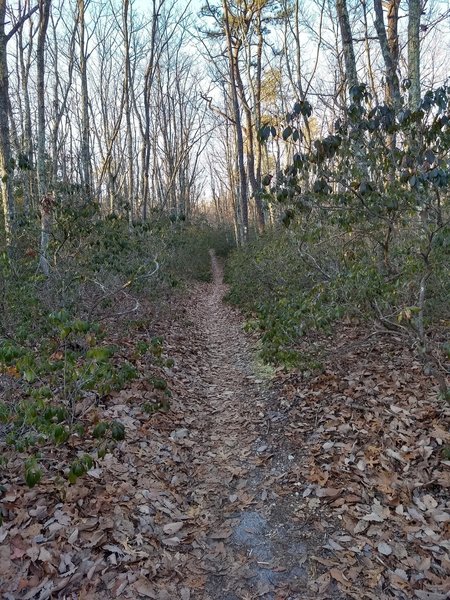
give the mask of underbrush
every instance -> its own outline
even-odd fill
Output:
[[[124,426],[118,421],[103,421],[96,416],[96,409],[107,404],[109,395],[129,386],[133,380],[152,372],[148,383],[156,399],[142,408],[147,415],[168,408],[171,393],[163,372],[174,362],[164,349],[164,341],[159,335],[158,320],[171,296],[186,287],[191,279],[206,280],[210,278],[210,248],[216,246],[223,251],[228,247],[227,232],[212,229],[204,222],[190,224],[159,217],[148,223],[138,223],[131,227],[124,220],[114,217],[100,219],[95,206],[65,208],[56,215],[49,250],[50,274],[46,278],[37,267],[38,232],[32,219],[22,222],[14,259],[10,259],[4,254],[0,261],[0,444],[5,450],[1,466],[5,482],[19,460],[24,478],[28,486],[34,486],[47,474],[52,473],[52,456],[59,453],[65,460],[58,460],[57,475],[73,483],[126,436]]]
[[[211,263],[209,250],[213,249],[216,255],[223,258],[227,257],[234,244],[232,229],[211,227],[205,223],[201,223],[196,226],[174,228],[168,234],[168,250],[167,270],[175,284],[191,279],[196,279],[200,281],[211,281]]]
[[[242,308],[247,315],[247,328],[259,331],[262,348],[262,358],[268,362],[310,370],[321,368],[321,354],[328,352],[326,335],[342,319],[371,322],[375,319],[381,325],[414,342],[417,329],[418,299],[423,272],[422,257],[411,252],[411,243],[406,234],[390,249],[389,265],[384,265],[378,251],[368,241],[332,228],[326,228],[310,223],[305,226],[299,225],[290,229],[276,229],[268,232],[259,239],[233,253],[227,263],[226,276],[230,289],[228,300]],[[442,234],[435,242],[433,253],[430,257],[430,274],[427,280],[427,297],[424,313],[425,326],[429,331],[448,323],[450,316],[448,310],[449,285],[448,260],[448,239]],[[445,342],[437,350],[441,360],[445,361]],[[310,352],[305,352],[304,337],[312,339]],[[320,344],[316,343],[318,338],[323,338]]]

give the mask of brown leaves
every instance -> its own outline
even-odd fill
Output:
[[[387,343],[380,338],[375,351],[368,353],[362,344],[347,344],[351,351],[332,357],[323,374],[305,382],[295,382],[295,375],[285,377],[284,394],[291,398],[289,448],[292,455],[302,452],[302,461],[296,466],[295,479],[299,497],[298,514],[305,515],[309,522],[325,521],[330,536],[323,548],[332,552],[327,573],[322,573],[314,585],[318,593],[326,594],[328,577],[352,597],[363,597],[362,589],[368,598],[441,597],[441,587],[449,586],[444,574],[449,572],[449,548],[446,529],[450,518],[450,502],[446,489],[450,482],[449,467],[442,451],[449,438],[447,426],[450,421],[450,409],[437,400],[437,390],[405,348]],[[329,345],[345,347],[345,335],[356,337],[355,327],[341,332],[339,341],[333,340]],[[358,572],[361,562],[365,567]],[[370,590],[377,590],[372,597]]]
[[[154,585],[151,584],[148,580],[144,578],[140,578],[138,581],[133,584],[133,588],[141,597],[154,599],[158,598],[157,592]]]
[[[181,522],[177,522],[179,523],[170,523],[163,526],[163,530],[165,534],[169,535],[173,535],[177,533],[177,532],[181,530],[184,524]]]
[[[378,552],[383,555],[386,556],[388,556],[392,554],[392,547],[388,544],[384,542],[380,542],[377,547]]]
[[[168,340],[176,365],[170,372],[161,370],[173,393],[170,412],[145,413],[142,404],[160,402],[162,395],[145,380],[137,381],[89,414],[89,419],[117,418],[126,425],[127,438],[73,486],[62,488],[57,477],[41,488],[26,491],[18,479],[9,482],[1,503],[8,517],[0,530],[0,563],[7,575],[0,590],[20,599],[63,595],[102,600],[118,597],[162,600],[204,598],[216,580],[222,583],[210,596],[219,598],[225,584],[236,597],[304,597],[365,600],[444,599],[447,591],[450,562],[447,532],[450,510],[446,487],[450,484],[449,463],[440,452],[449,439],[446,424],[450,411],[437,403],[433,388],[403,348],[381,344],[375,351],[362,347],[329,363],[323,374],[307,381],[294,374],[286,379],[284,388],[265,402],[254,376],[248,375],[250,360],[239,325],[213,289],[212,297],[200,291],[187,309],[192,325],[174,320],[167,324]]]

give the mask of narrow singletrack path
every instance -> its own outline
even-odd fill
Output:
[[[268,426],[267,403],[271,402],[264,384],[254,373],[254,354],[237,313],[222,301],[226,288],[220,263],[212,253],[213,283],[200,285],[195,289],[187,309],[182,337],[189,336],[189,355],[181,354],[178,362],[182,383],[185,387],[185,407],[188,422],[187,431],[178,432],[190,445],[191,460],[186,480],[186,495],[193,509],[203,520],[203,535],[199,544],[197,571],[203,575],[204,587],[194,597],[230,600],[245,598],[306,598],[306,572],[303,566],[307,550],[301,529],[289,520],[285,504],[274,492],[274,483],[284,476],[282,465],[278,464],[272,449],[263,438]]]
[[[40,484],[28,490],[19,474],[0,497],[0,510],[5,518],[0,530],[0,596],[6,600],[109,600],[113,598],[167,600],[407,600],[447,600],[448,542],[445,526],[448,521],[448,461],[440,448],[448,436],[449,409],[443,406],[411,351],[342,323],[334,341],[340,349],[341,360],[331,357],[319,374],[307,378],[302,372],[278,373],[268,384],[251,337],[243,332],[241,315],[223,301],[226,290],[220,263],[212,253],[212,282],[195,284],[188,294],[179,295],[159,316],[135,321],[136,339],[125,338],[117,331],[117,342],[132,353],[139,342],[154,349],[134,355],[140,376],[124,389],[88,406],[86,418],[91,424],[115,419],[125,426],[125,439],[108,448],[104,457],[97,460],[85,476],[69,486],[63,475],[66,463],[56,453],[47,455],[56,466]],[[85,453],[85,446],[74,438],[71,452]]]
[[[242,317],[222,300],[226,291],[220,262],[211,254],[213,282],[195,285],[173,310],[172,319],[158,324],[158,334],[164,333],[164,360],[155,361],[153,355],[140,365],[141,378],[93,409],[92,420],[117,419],[125,426],[126,436],[82,478],[68,487],[58,476],[24,493],[20,484],[10,488],[3,502],[10,518],[1,530],[0,561],[5,576],[0,581],[0,595],[8,600],[108,600],[112,598],[171,600],[308,600],[307,567],[312,538],[307,526],[295,514],[295,490],[290,482],[293,463],[271,430],[284,416],[271,406],[270,390],[255,372],[255,352],[248,336],[242,330]],[[172,396],[166,410],[151,409],[170,390]],[[152,330],[139,335],[152,339]]]

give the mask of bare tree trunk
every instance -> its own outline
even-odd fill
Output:
[[[259,10],[257,15],[255,15],[255,29],[257,33],[256,56],[253,62],[250,39],[246,40],[248,80],[252,91],[253,108],[250,107],[248,100],[246,96],[244,86],[238,64],[236,62],[236,79],[243,108],[246,119],[247,148],[247,167],[248,179],[252,190],[252,194],[255,200],[258,229],[263,232],[265,224],[265,217],[262,205],[261,196],[262,187],[261,182],[261,143],[257,139],[255,144],[254,132],[259,130],[261,126],[261,86],[263,37],[261,23],[261,10]],[[253,78],[250,70],[251,66],[254,61],[256,64],[256,72]]]
[[[15,210],[11,177],[11,155],[9,121],[9,90],[7,56],[7,46],[8,38],[5,31],[6,0],[0,0],[0,184],[2,195],[2,201],[6,247],[10,253],[12,245],[12,239]]]
[[[24,107],[24,111],[22,127],[21,151],[26,159],[27,168],[22,172],[24,212],[28,214],[33,202],[33,178],[32,171],[34,163],[33,134],[32,130],[31,109],[29,87],[29,76],[31,65],[31,52],[33,44],[33,28],[30,24],[30,32],[26,45],[23,38],[23,28],[19,28],[17,48],[20,71],[21,88]],[[27,55],[25,59],[25,46],[27,49]]]
[[[45,156],[46,137],[45,133],[46,129],[45,114],[45,44],[49,18],[51,0],[39,0],[39,28],[37,44],[36,59],[37,78],[38,124],[37,162],[38,184],[38,192],[41,211],[41,231],[40,254],[40,267],[45,275],[49,276],[49,265],[47,257],[47,251],[49,242],[52,217],[52,200],[48,192],[48,187]]]
[[[227,49],[229,65],[230,84],[236,137],[237,155],[239,178],[239,186],[240,222],[239,224],[241,232],[240,238],[242,242],[246,242],[248,238],[248,196],[247,175],[245,170],[244,157],[244,144],[240,110],[238,98],[236,76],[238,47],[233,47],[233,42],[230,27],[230,14],[227,0],[223,0],[224,18],[225,29],[227,44]]]
[[[124,89],[125,111],[126,128],[127,150],[127,192],[128,196],[127,201],[129,226],[132,225],[134,213],[134,175],[133,152],[133,139],[131,119],[131,94],[130,90],[131,80],[130,49],[129,18],[129,0],[123,0],[123,25],[124,47],[125,60],[124,69]]]
[[[45,159],[46,129],[45,112],[45,44],[48,25],[51,0],[39,0],[39,27],[36,54],[36,71],[37,93],[37,110],[38,126],[37,159],[38,191],[40,200],[47,194],[47,177]]]
[[[141,197],[143,208],[143,219],[147,220],[150,189],[149,180],[151,151],[150,138],[150,95],[155,72],[156,35],[157,35],[161,6],[161,0],[157,7],[156,0],[152,0],[152,22],[150,46],[150,54],[144,77],[143,104],[144,115],[143,124],[141,132],[142,138],[141,161]]]
[[[256,25],[258,38],[256,62],[257,62],[256,75],[256,83],[254,96],[255,112],[255,127],[256,131],[259,131],[262,125],[261,118],[261,97],[262,75],[262,58],[264,38],[261,21],[261,15],[259,14]],[[259,189],[261,190],[262,180],[262,145],[257,139],[257,145],[256,150],[257,154],[256,161],[256,177]],[[265,222],[264,213],[260,196],[258,193],[257,203],[258,211],[261,213],[260,220],[262,228],[264,228]]]
[[[420,72],[420,38],[419,34],[420,30],[421,4],[421,0],[409,0],[408,37],[408,77],[410,82],[409,95],[409,105],[412,110],[416,110],[419,108],[421,99]]]
[[[52,174],[52,183],[55,184],[58,177],[58,166],[59,162],[58,149],[58,141],[61,123],[66,112],[69,95],[72,86],[75,51],[75,42],[77,27],[77,23],[74,24],[70,39],[68,65],[67,81],[62,93],[62,99],[60,96],[61,82],[59,72],[59,55],[58,42],[56,34],[56,24],[53,22],[53,42],[54,62],[53,66],[54,70],[54,82],[53,105],[54,111],[52,128],[51,133]]]
[[[397,73],[399,57],[398,28],[398,15],[400,0],[388,0],[387,4],[388,12],[388,24],[386,30],[384,22],[382,0],[374,0],[375,20],[375,25],[385,66],[385,77],[386,81],[385,92],[386,103],[396,110],[400,104],[400,92],[399,81]]]
[[[355,56],[353,44],[352,33],[350,25],[346,0],[336,0],[336,7],[339,23],[341,33],[342,45],[348,88],[349,90],[358,85],[358,81]]]
[[[364,31],[364,35],[365,41],[364,40],[367,63],[367,69],[369,77],[372,92],[375,98],[376,104],[378,104],[378,100],[377,89],[375,82],[371,51],[369,40],[369,30],[367,14],[367,4],[366,0],[360,0],[363,12]]]
[[[86,25],[85,16],[86,0],[77,0],[78,10],[79,44],[79,63],[81,83],[81,170],[81,182],[85,199],[90,201],[92,193],[91,168],[90,143],[89,104],[88,84],[87,75],[87,60],[88,58],[86,48]]]

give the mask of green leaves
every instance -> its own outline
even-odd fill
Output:
[[[69,433],[68,429],[62,425],[58,424],[53,429],[53,437],[57,445],[64,443],[68,439],[70,434]]]
[[[99,422],[95,427],[92,434],[95,439],[101,439],[106,437],[109,431],[112,439],[118,441],[125,439],[125,428],[123,424],[118,421],[112,421],[111,423],[107,422]]]
[[[289,139],[291,137],[292,133],[292,128],[289,124],[284,130],[282,134],[283,140],[285,141]]]
[[[358,193],[362,196],[364,196],[374,190],[374,186],[373,185],[370,181],[364,180],[359,184],[358,189]]]
[[[93,347],[88,350],[86,354],[86,358],[94,360],[98,362],[103,362],[107,360],[112,356],[113,352],[110,348],[104,347]]]
[[[109,428],[109,424],[106,422],[99,422],[95,427],[92,434],[94,438],[98,439],[103,438],[106,434]]]
[[[328,194],[332,192],[332,189],[327,182],[325,178],[317,178],[313,185],[313,191],[318,194]]]
[[[287,209],[282,216],[282,222],[285,227],[289,227],[291,223],[295,216],[295,212],[291,209]]]
[[[89,322],[77,319],[75,320],[74,320],[71,326],[73,332],[82,333],[87,333],[91,328],[91,326]]]
[[[63,325],[67,324],[70,318],[70,315],[68,311],[64,309],[58,311],[56,311],[49,314],[48,317],[51,323],[58,325]]]
[[[259,143],[263,143],[267,142],[270,137],[275,137],[276,135],[276,130],[274,126],[269,124],[264,124],[257,132],[257,139]]]
[[[119,441],[125,439],[125,430],[124,425],[117,421],[113,421],[111,425],[111,435],[114,440]]]
[[[289,125],[283,130],[282,134],[282,138],[285,142],[286,141],[290,138],[292,138],[292,141],[297,142],[301,139],[302,139],[303,136],[301,132],[298,128]]]
[[[114,391],[126,388],[132,380],[150,371],[153,375],[157,410],[168,411],[170,393],[163,369],[174,367],[173,359],[169,357],[158,325],[149,314],[136,319],[132,311],[128,317],[127,309],[133,306],[132,298],[148,298],[153,306],[166,301],[170,285],[182,286],[190,278],[208,279],[210,275],[210,248],[215,247],[219,255],[226,256],[235,241],[231,227],[225,226],[219,230],[205,223],[191,225],[180,213],[172,224],[168,218],[152,214],[147,223],[129,226],[122,218],[98,218],[98,208],[79,202],[82,190],[75,183],[56,183],[58,197],[65,198],[55,213],[49,252],[55,264],[54,278],[36,277],[38,214],[25,217],[21,208],[18,214],[17,251],[12,264],[6,253],[0,254],[1,307],[0,350],[0,377],[12,396],[0,400],[0,422],[6,427],[4,436],[6,476],[38,487],[46,476],[55,481],[63,469],[70,481],[74,481],[90,469],[92,458],[83,458],[83,454],[100,458],[125,439],[126,429],[119,419],[113,422],[101,415],[107,396]],[[106,343],[116,338],[118,332],[110,316],[118,312],[114,291],[129,282],[130,303],[126,300],[120,330],[120,349]],[[162,268],[149,279],[147,275],[158,265],[152,261],[157,254]],[[42,455],[24,468],[24,457],[36,454]],[[276,135],[275,128],[270,124],[264,135]],[[93,418],[94,407],[99,416]]]
[[[293,113],[298,116],[300,114],[307,118],[309,118],[312,114],[313,109],[312,108],[311,104],[307,101],[297,101],[294,105],[293,109]]]
[[[159,378],[151,377],[149,380],[155,389],[163,391],[167,390],[168,386],[166,380]]]
[[[81,458],[77,458],[77,459],[73,461],[69,472],[67,476],[70,483],[73,484],[77,481],[78,478],[86,474],[94,465],[94,461],[92,457],[88,454],[84,454]]]
[[[22,356],[26,353],[25,349],[7,340],[2,340],[0,343],[0,361],[8,365],[12,364],[16,359]]]
[[[358,104],[364,100],[364,101],[368,102],[371,98],[371,94],[368,92],[366,84],[363,83],[358,85],[353,86],[349,91],[350,99],[353,104]]]
[[[287,126],[282,133],[282,137],[284,141],[287,141],[292,134],[293,132],[293,130],[291,126]]]
[[[42,471],[38,465],[36,457],[32,457],[26,461],[25,466],[25,481],[28,486],[32,488],[40,482],[42,478]]]

